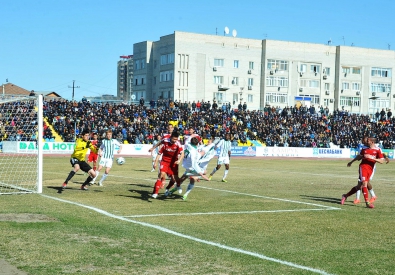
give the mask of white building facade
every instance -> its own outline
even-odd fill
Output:
[[[133,94],[137,100],[142,97],[146,100],[171,99],[183,102],[211,101],[216,100],[219,105],[229,102],[234,109],[241,102],[246,102],[249,110],[263,109],[267,105],[280,107],[300,105],[328,106],[330,110],[343,109],[357,113],[373,113],[378,110],[395,107],[395,95],[392,91],[393,78],[392,73],[395,63],[395,51],[283,41],[248,39],[228,36],[208,35],[176,31],[172,34],[161,37],[159,41],[144,41],[133,45]]]

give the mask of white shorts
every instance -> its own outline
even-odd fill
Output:
[[[113,163],[113,159],[103,158],[101,158],[99,164],[99,166],[110,168],[111,168]]]
[[[225,156],[227,157],[218,157],[217,164],[217,165],[228,164],[230,163],[230,159],[229,156]]]

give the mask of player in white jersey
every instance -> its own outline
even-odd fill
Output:
[[[199,156],[197,163],[200,168],[197,170],[203,170],[203,174],[206,175],[206,171],[209,161],[215,156],[216,152],[215,147],[219,140],[215,144],[213,138],[209,140],[208,145],[197,146],[198,158]],[[177,184],[177,186],[171,189],[170,189],[173,185],[166,187],[165,197],[174,193],[177,189],[180,195],[182,191],[181,185],[186,179],[195,174],[190,171],[185,173],[184,173]],[[193,167],[192,160],[192,156],[190,157],[184,157],[183,162],[183,167],[187,169],[187,170],[191,170],[190,167]],[[191,143],[184,145],[185,152],[189,152],[191,151],[189,147]],[[195,180],[199,181],[200,177],[199,175]],[[204,179],[208,180],[207,176],[203,176]],[[199,139],[196,137],[199,143]],[[190,141],[194,139],[191,138]],[[191,169],[196,170],[197,169]]]
[[[188,130],[189,134],[184,136],[184,145],[186,145],[190,143],[191,139],[191,138],[196,137],[198,140],[200,145],[201,143],[202,145],[202,140],[200,136],[197,134],[196,134],[194,129],[192,128],[194,127],[190,127]]]
[[[106,167],[105,172],[97,185],[102,186],[103,181],[106,179],[111,169],[113,162],[115,147],[118,146],[119,148],[117,151],[118,155],[121,152],[122,148],[122,144],[119,143],[118,140],[112,138],[112,130],[108,130],[106,133],[106,138],[104,139],[103,140],[101,145],[99,149],[99,156],[101,157],[96,175],[96,176],[90,183],[90,184],[94,184],[94,183],[97,178],[99,173],[98,172],[104,167]]]
[[[182,200],[186,200],[188,195],[192,190],[196,181],[200,177],[208,181],[208,177],[204,173],[204,169],[198,165],[202,155],[198,150],[197,146],[199,142],[198,137],[192,137],[189,144],[185,145],[184,149],[184,153],[183,166],[186,170],[180,179],[180,184],[189,177],[190,182],[184,195]],[[165,196],[172,194],[179,187],[174,187],[171,191],[166,191]]]
[[[221,139],[217,146],[218,147],[220,148],[220,152],[218,158],[217,165],[210,174],[209,179],[210,180],[216,171],[218,171],[222,165],[223,164],[225,165],[225,169],[224,174],[222,180],[222,182],[227,182],[226,178],[228,174],[230,161],[231,153],[231,143],[230,139],[231,137],[229,133],[226,133],[224,139]]]
[[[152,158],[152,168],[151,172],[154,172],[155,170],[154,166],[156,158],[159,152],[160,147],[156,147],[155,145],[159,143],[160,143],[161,139],[161,136],[156,134],[155,139],[153,142],[153,146],[155,149],[151,152]]]

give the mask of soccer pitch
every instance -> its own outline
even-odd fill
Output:
[[[150,197],[157,174],[150,172],[151,159],[142,157],[126,157],[126,162],[123,166],[114,165],[103,187],[91,186],[89,191],[80,191],[79,187],[86,177],[79,171],[65,191],[58,193],[59,188],[71,169],[68,156],[44,158],[44,190],[42,195],[0,195],[0,217],[22,214],[40,215],[42,220],[29,220],[28,215],[22,220],[11,220],[1,221],[0,256],[29,274],[357,274],[394,274],[395,241],[393,237],[394,220],[393,179],[393,163],[378,165],[372,184],[378,198],[373,209],[367,209],[363,204],[353,205],[351,197],[344,205],[340,205],[341,194],[347,192],[356,184],[358,163],[346,168],[348,160],[246,158],[232,158],[227,183],[221,182],[224,166],[218,171],[210,182],[200,181],[191,192],[187,201],[183,201],[178,193],[167,199],[160,195],[157,200]],[[209,166],[210,172],[215,165],[214,159]],[[183,183],[183,191],[187,186],[187,182]]]

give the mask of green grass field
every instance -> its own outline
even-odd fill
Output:
[[[0,257],[30,274],[219,274],[395,274],[394,201],[394,163],[379,165],[372,183],[378,198],[373,209],[367,209],[364,204],[353,206],[351,197],[343,206],[339,204],[342,193],[346,193],[356,183],[358,163],[346,168],[347,160],[275,159],[256,158],[252,159],[232,158],[227,184],[222,182],[223,167],[214,176],[211,182],[200,181],[184,202],[178,194],[166,199],[161,196],[156,200],[149,197],[157,174],[150,172],[151,159],[141,157],[127,158],[124,166],[114,166],[103,187],[93,186],[87,191],[78,190],[85,177],[80,172],[72,179],[67,190],[58,194],[58,189],[71,169],[68,156],[60,157],[44,157],[44,182],[43,195],[0,195],[0,214],[40,214],[46,216],[46,221],[0,221]],[[209,167],[210,172],[215,165],[214,160]]]

